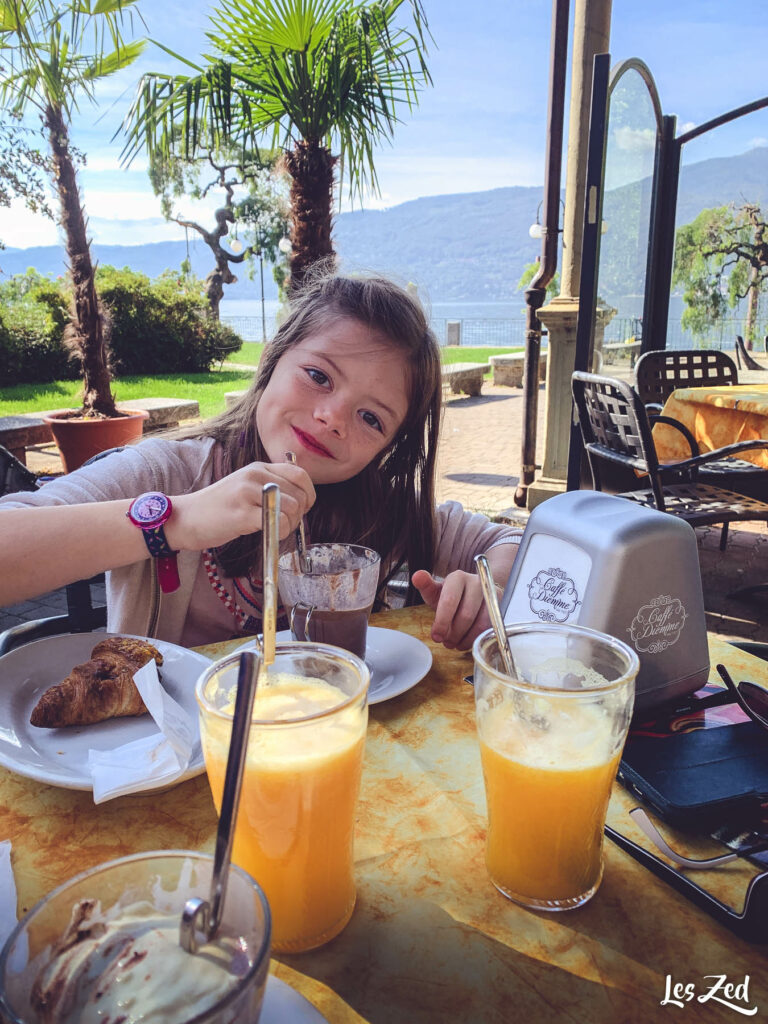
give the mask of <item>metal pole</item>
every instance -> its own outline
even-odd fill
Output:
[[[261,301],[262,321],[262,340],[265,344],[267,340],[266,329],[265,306],[264,284],[263,263],[263,255],[260,249],[258,253],[260,268]]]
[[[521,479],[513,498],[518,507],[526,506],[528,486],[534,481],[538,403],[541,324],[537,312],[545,302],[547,286],[554,276],[557,264],[564,111],[569,19],[569,0],[553,0],[553,19],[550,55],[549,90],[544,189],[544,213],[542,225],[542,245],[540,267],[525,294],[526,306],[526,345],[524,367],[524,414],[521,459]]]
[[[592,87],[582,243],[582,258],[579,290],[579,311],[574,361],[574,370],[589,371],[591,364],[596,306],[599,253],[602,219],[603,168],[605,160],[610,54],[594,54]],[[580,488],[583,447],[577,418],[572,418],[567,471],[567,490],[575,490]]]

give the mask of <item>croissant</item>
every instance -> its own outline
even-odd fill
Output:
[[[88,725],[114,717],[145,714],[147,709],[132,678],[137,670],[153,658],[159,667],[164,660],[156,648],[147,642],[133,638],[107,637],[94,647],[89,661],[74,667],[66,679],[50,688],[41,696],[30,717],[31,724],[38,727],[55,728],[73,725]]]

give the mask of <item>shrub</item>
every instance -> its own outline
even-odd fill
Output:
[[[60,341],[66,317],[67,298],[53,281],[42,279],[43,283],[37,284],[15,302],[0,304],[0,386],[18,383],[44,383],[65,379],[75,379],[78,375],[77,367],[72,365]]]
[[[219,358],[221,349],[235,350],[242,345],[242,339],[230,328],[205,316],[207,307],[201,282],[168,271],[153,282],[145,275],[127,268],[120,269],[104,266],[97,269],[97,290],[111,321],[111,365],[116,376],[205,372]],[[65,281],[45,278],[29,270],[26,275],[18,275],[0,286],[0,300],[5,308],[0,316],[0,384],[47,382],[58,379],[74,379],[79,375],[77,363],[69,363],[60,343],[70,299]]]

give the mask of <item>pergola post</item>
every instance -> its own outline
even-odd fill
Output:
[[[612,0],[575,0],[574,25],[563,238],[560,295],[537,312],[548,333],[548,347],[544,455],[541,472],[527,489],[527,508],[533,508],[547,498],[566,490],[566,484],[572,410],[571,388],[579,305],[579,292],[593,60],[595,54],[609,51]]]

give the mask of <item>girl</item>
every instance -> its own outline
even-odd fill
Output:
[[[434,609],[433,640],[464,650],[488,624],[472,557],[485,551],[498,584],[507,580],[520,532],[493,524],[451,502],[434,509],[434,477],[441,390],[439,349],[419,304],[400,288],[383,279],[333,276],[311,282],[297,299],[265,352],[251,388],[237,406],[176,439],[149,439],[109,455],[36,491],[0,498],[0,605],[14,603],[108,570],[108,630],[160,638],[190,646],[257,632],[261,629],[260,535],[262,485],[274,480],[281,491],[280,538],[292,548],[295,528],[305,515],[311,540],[363,543],[381,553],[380,606],[389,580],[406,566],[412,574],[407,601],[422,599]],[[286,461],[288,451],[296,454],[296,465]]]

